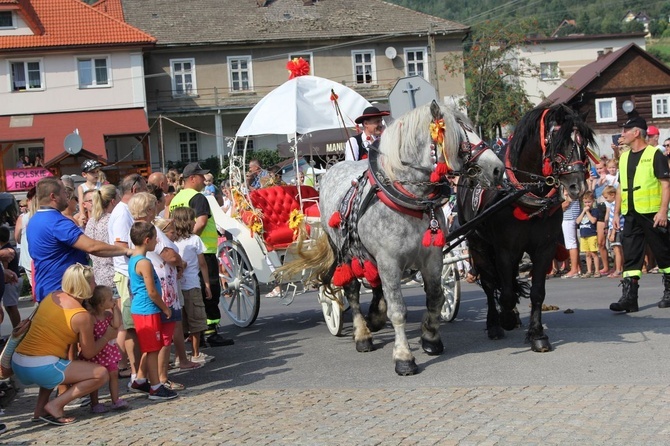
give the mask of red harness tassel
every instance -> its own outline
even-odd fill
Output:
[[[542,174],[545,176],[550,176],[553,172],[553,170],[551,165],[551,161],[548,157],[544,159],[544,161],[542,169]]]
[[[369,260],[364,261],[364,275],[366,279],[370,284],[373,288],[375,283],[380,283],[380,280],[378,270],[375,264]]]
[[[528,214],[520,208],[516,206],[513,212],[514,217],[518,220],[525,221],[530,219]]]
[[[351,268],[353,273],[356,278],[363,278],[365,275],[365,271],[364,264],[359,258],[355,257],[354,257],[351,262]]]
[[[444,232],[440,229],[438,229],[435,235],[435,240],[433,241],[433,245],[439,247],[444,247],[445,243],[445,239]]]
[[[350,283],[354,279],[354,275],[352,269],[350,265],[345,263],[337,266],[333,276],[332,282],[335,286],[342,287]]]
[[[432,233],[431,229],[427,229],[423,236],[422,245],[426,247],[428,247],[431,245],[432,239]]]
[[[328,225],[333,228],[336,228],[340,226],[341,222],[341,215],[339,211],[335,211],[331,216],[329,220]]]

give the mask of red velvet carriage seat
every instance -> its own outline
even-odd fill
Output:
[[[262,211],[263,235],[268,249],[282,249],[288,247],[294,240],[293,230],[288,225],[289,218],[292,211],[300,208],[297,186],[285,185],[287,186],[274,186],[255,190],[250,193],[250,197],[253,207]],[[302,212],[306,214],[306,209],[313,207],[317,209],[316,202],[318,198],[318,192],[310,186],[301,186],[301,193],[303,200],[303,207]]]

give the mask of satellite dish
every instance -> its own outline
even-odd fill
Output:
[[[397,52],[395,48],[391,46],[390,46],[385,49],[385,55],[388,59],[392,60],[396,58],[397,56]]]
[[[634,104],[632,101],[628,100],[625,100],[622,105],[622,110],[623,108],[624,112],[629,113],[633,111],[634,109]]]
[[[77,130],[74,132],[66,136],[63,145],[65,150],[68,154],[75,155],[81,151],[83,144],[82,138],[79,135]]]

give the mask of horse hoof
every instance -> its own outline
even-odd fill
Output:
[[[513,330],[517,328],[518,318],[517,314],[513,311],[502,311],[500,315],[500,323],[503,329],[509,331]]]
[[[552,350],[552,347],[548,340],[549,339],[537,339],[531,341],[531,350],[535,352],[548,352]]]
[[[438,337],[437,341],[431,341],[421,338],[421,342],[422,348],[426,354],[433,356],[441,354],[444,350],[444,346],[441,340]]]
[[[504,338],[505,336],[504,330],[499,326],[494,326],[496,327],[491,327],[487,329],[489,339],[494,340],[499,340]]]
[[[396,361],[395,366],[395,370],[398,375],[403,376],[410,376],[418,373],[418,367],[416,364],[414,358],[410,361]]]
[[[372,339],[365,339],[367,340],[355,341],[356,349],[359,352],[369,352],[374,350],[374,345],[373,347]]]

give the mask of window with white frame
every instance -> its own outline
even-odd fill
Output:
[[[368,85],[376,82],[375,53],[373,50],[365,50],[363,51],[352,51],[354,79],[355,84],[360,85]]]
[[[540,62],[540,77],[542,81],[560,80],[560,74],[558,64],[558,62]]]
[[[670,117],[670,94],[661,94],[659,95],[652,95],[652,117],[657,118],[665,118]]]
[[[241,91],[253,91],[252,72],[252,65],[251,56],[231,56],[227,58],[229,79],[230,83],[230,91],[236,92]]]
[[[427,48],[408,48],[403,51],[405,51],[405,63],[406,67],[405,72],[406,76],[421,76],[428,80],[429,80],[427,61]]]
[[[236,152],[238,155],[242,155],[244,153],[245,139],[246,138],[241,138],[237,140],[236,145]],[[247,158],[250,154],[250,152],[253,152],[254,148],[254,140],[252,139],[246,139],[247,153]]]
[[[10,61],[12,90],[13,91],[40,90],[44,88],[43,74],[42,69],[42,64],[41,60],[28,60],[24,61]]]
[[[15,28],[13,17],[13,15],[11,11],[0,11],[0,29]]]
[[[193,131],[181,130],[178,133],[180,156],[182,162],[198,162],[198,137],[197,132]]]
[[[97,56],[95,57],[77,57],[77,63],[79,86],[81,88],[108,87],[111,83],[109,56]]]
[[[312,53],[290,53],[288,57],[288,61],[292,60],[296,58],[300,58],[302,57],[308,63],[310,67],[310,71],[309,74],[312,75],[314,74],[313,57]]]
[[[600,123],[613,122],[617,122],[616,98],[604,98],[602,99],[596,99],[595,103],[596,113],[596,122]]]
[[[197,95],[195,65],[195,60],[191,58],[191,59],[170,59],[172,88],[173,96],[186,96]]]

